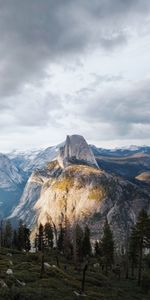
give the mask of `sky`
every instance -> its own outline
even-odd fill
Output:
[[[150,145],[150,0],[144,0],[24,0],[0,0],[0,131],[0,152],[8,152],[14,149],[26,150],[32,148],[42,148],[62,142],[67,134],[79,134],[84,136],[90,144],[94,144],[101,147],[111,148],[131,145]]]

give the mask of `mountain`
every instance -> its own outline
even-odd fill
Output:
[[[134,156],[120,157],[102,157],[100,156],[96,157],[98,164],[108,172],[117,174],[118,175],[124,177],[124,178],[132,181],[141,173],[150,170],[150,155],[144,155],[140,156],[140,154],[138,157],[133,155]]]
[[[14,151],[10,153],[7,154],[8,158],[14,163],[16,167],[28,177],[28,175],[32,173],[32,171],[39,168],[43,168],[46,164],[47,163],[52,160],[56,157],[59,151],[60,147],[62,147],[64,143],[62,143],[58,145],[57,146],[49,147],[45,149],[37,150],[22,152]]]
[[[57,158],[59,163],[62,168],[66,167],[68,164],[73,163],[80,163],[89,165],[94,166],[98,168],[98,165],[95,158],[93,153],[91,149],[83,137],[78,135],[73,135],[71,136],[67,136],[66,141],[63,147],[61,147],[59,153],[58,158]]]
[[[71,226],[78,222],[83,226],[87,223],[90,227],[93,239],[98,238],[106,217],[112,227],[116,241],[120,241],[124,245],[127,228],[133,225],[140,210],[143,208],[150,211],[150,196],[147,188],[139,186],[115,174],[109,173],[103,169],[99,162],[99,168],[91,148],[89,147],[84,138],[75,134],[74,136],[67,136],[65,143],[60,147],[60,151],[57,154],[56,159],[50,162],[40,169],[33,171],[26,185],[22,196],[19,203],[10,216],[11,219],[21,219],[34,230],[40,223],[44,224],[48,221],[54,223],[57,227],[67,219]]]
[[[23,187],[23,179],[18,169],[6,155],[0,154],[0,218],[2,218],[8,215],[13,207],[19,201],[22,191]]]
[[[142,181],[149,183],[150,183],[150,171],[148,172],[144,172],[137,176],[136,179]]]
[[[148,146],[134,146],[132,145],[128,147],[117,148],[111,149],[98,148],[94,145],[90,145],[95,156],[99,155],[103,156],[114,157],[125,157],[133,155],[140,153],[146,154],[150,154],[150,147]]]

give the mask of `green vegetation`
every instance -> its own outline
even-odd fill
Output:
[[[132,245],[131,249],[132,259],[133,262],[133,258],[138,256],[138,285],[142,284],[141,283],[142,273],[143,252],[145,252],[142,250],[150,248],[150,220],[148,216],[146,211],[142,210],[139,214],[136,225],[133,227],[130,240],[130,245]],[[136,263],[135,261],[134,264]]]
[[[77,223],[70,233],[70,225],[66,217],[60,228],[56,229],[55,224],[48,223],[44,226],[40,225],[38,234],[35,239],[36,253],[29,253],[30,245],[28,238],[29,232],[25,225],[20,222],[19,227],[17,231],[13,231],[10,223],[6,222],[1,228],[0,267],[0,300],[39,300],[43,299],[47,300],[51,299],[57,300],[82,299],[83,294],[87,300],[146,300],[150,299],[150,254],[147,254],[143,251],[150,249],[150,239],[149,232],[150,220],[145,211],[141,211],[133,230],[127,248],[120,253],[116,252],[112,233],[107,220],[105,221],[102,239],[95,242],[95,250],[92,254],[91,248],[90,231],[86,224],[84,230]],[[129,262],[128,279],[126,275],[126,269],[127,257]],[[140,273],[140,286],[138,286],[139,280]],[[56,244],[54,241],[54,235],[56,239]],[[134,258],[134,252],[136,257]]]
[[[41,263],[41,253],[27,254],[11,250],[12,258],[7,255],[11,251],[7,249],[2,249],[0,252],[0,283],[2,280],[6,283],[7,287],[0,287],[0,300],[6,299],[11,300],[19,299],[22,300],[39,300],[43,299],[47,300],[52,299],[58,300],[61,299],[65,300],[82,299],[82,297],[76,297],[73,291],[79,291],[82,279],[82,271],[75,270],[73,263],[65,259],[63,255],[59,254],[60,268],[55,267],[51,267],[45,271],[42,277],[40,277]],[[127,300],[149,300],[149,294],[147,294],[147,288],[148,284],[146,275],[144,275],[143,288],[145,289],[138,288],[135,280],[125,280],[124,277],[123,270],[122,272],[120,281],[116,276],[111,273],[106,277],[99,268],[94,268],[95,258],[91,258],[90,261],[86,276],[85,285],[85,291],[86,295],[85,299],[90,300]],[[45,254],[45,261],[51,265],[56,265],[55,255],[55,251],[51,250],[50,252]],[[7,275],[6,272],[10,265],[10,259],[13,263],[12,269],[13,271],[13,275]],[[16,281],[18,280],[27,285],[21,286],[22,285]],[[67,265],[67,269],[63,270],[65,265]],[[82,270],[83,265],[81,267]]]

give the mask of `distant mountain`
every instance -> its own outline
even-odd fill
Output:
[[[19,203],[10,216],[11,219],[21,219],[29,225],[35,232],[37,227],[40,223],[44,224],[48,221],[54,223],[57,227],[67,219],[71,226],[77,222],[84,226],[87,223],[90,227],[93,239],[98,238],[102,228],[106,216],[114,232],[115,239],[119,245],[119,241],[124,245],[127,228],[134,224],[140,210],[143,208],[150,212],[150,196],[147,187],[138,185],[129,181],[124,178],[110,172],[105,171],[100,162],[102,156],[99,151],[94,148],[97,152],[96,156],[97,162],[92,151],[93,147],[89,147],[84,138],[80,136],[76,135],[67,137],[65,143],[60,147],[60,151],[57,151],[58,148],[53,149],[53,157],[57,158],[40,169],[34,170],[29,178]],[[97,161],[100,164],[98,169]],[[124,158],[119,157],[119,161]]]
[[[47,149],[29,151],[23,152],[14,151],[10,153],[6,154],[9,158],[16,166],[22,173],[22,171],[27,174],[33,173],[32,172],[32,171],[39,168],[43,168],[48,162],[53,160],[57,155],[61,146],[63,146],[63,142],[59,145],[55,146],[46,148]]]
[[[138,154],[130,156],[122,157],[99,156],[96,157],[98,164],[105,170],[110,173],[113,173],[118,175],[133,182],[138,175],[143,172],[149,171],[150,169],[150,155],[146,154],[146,155],[141,154],[137,155]]]
[[[64,215],[64,204],[67,198],[69,214],[71,221],[76,216],[82,224],[86,222],[90,225],[93,237],[96,237],[99,233],[106,215],[115,233],[117,239],[125,234],[127,224],[133,224],[136,218],[138,211],[143,207],[149,210],[150,204],[150,186],[147,175],[150,171],[150,147],[146,146],[139,147],[133,146],[128,148],[114,149],[106,149],[98,148],[93,145],[88,145],[82,136],[74,135],[67,137],[66,141],[58,145],[38,150],[20,152],[14,151],[6,155],[0,154],[0,219],[10,215],[13,220],[21,218],[32,227],[36,226],[40,221],[43,222],[49,218],[53,218],[54,222],[62,220]]]
[[[23,183],[23,179],[19,171],[15,165],[13,163],[6,155],[0,154],[0,218],[2,218],[9,214],[11,210],[18,202],[20,198],[22,191],[24,187]]]
[[[142,181],[149,183],[150,183],[150,171],[148,172],[144,172],[137,176],[136,179]]]
[[[100,155],[101,155],[113,157],[125,157],[139,153],[148,154],[150,154],[150,147],[148,146],[132,146],[132,145],[128,147],[116,148],[112,149],[98,148],[94,145],[90,145],[95,156]]]

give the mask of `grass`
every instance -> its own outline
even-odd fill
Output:
[[[81,288],[82,273],[75,270],[73,265],[71,262],[67,262],[65,258],[60,254],[60,268],[54,267],[49,268],[40,279],[41,259],[41,254],[27,254],[19,252],[11,251],[12,256],[7,255],[10,250],[4,249],[0,251],[0,281],[2,280],[7,284],[7,288],[2,288],[0,284],[0,300],[39,300],[43,299],[48,300],[67,300],[82,299],[83,297],[78,297],[73,293]],[[86,296],[85,299],[90,300],[148,300],[150,295],[145,295],[137,285],[136,281],[132,280],[126,280],[122,278],[120,281],[115,277],[111,276],[107,278],[104,274],[101,273],[99,269],[95,269],[93,266],[94,259],[91,259],[90,265],[87,271],[85,288],[86,292]],[[45,254],[45,261],[52,265],[56,264],[55,254],[53,252]],[[13,275],[7,275],[6,272],[8,268],[12,268],[13,272]],[[17,280],[25,282],[25,286],[20,285]],[[14,263],[10,267],[10,259]],[[64,270],[65,263],[67,266],[67,271]]]

